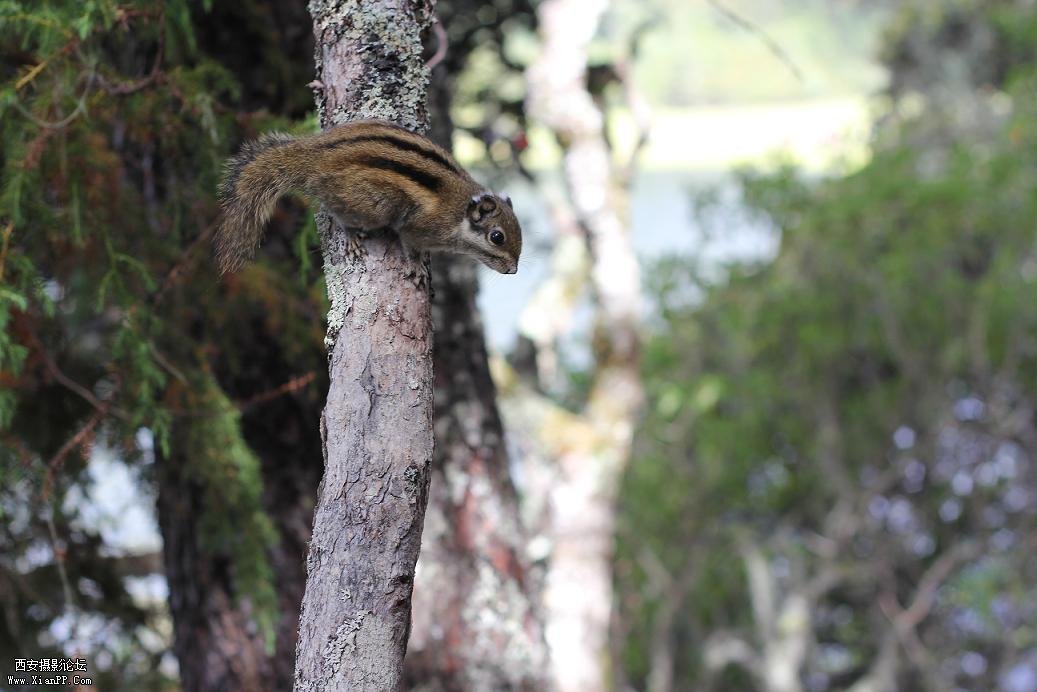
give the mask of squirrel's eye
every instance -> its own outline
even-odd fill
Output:
[[[494,230],[488,235],[490,242],[498,246],[503,245],[505,240],[505,236],[503,232],[499,230]]]

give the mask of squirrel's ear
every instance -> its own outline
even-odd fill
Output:
[[[485,192],[473,196],[468,204],[467,213],[472,222],[479,223],[487,216],[495,214],[498,210],[497,202],[492,193]]]
[[[503,192],[498,195],[509,207],[513,209],[513,203],[509,195]]]

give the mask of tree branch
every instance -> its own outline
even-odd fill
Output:
[[[782,64],[786,66],[799,82],[805,82],[803,73],[782,47],[756,25],[716,0],[705,0],[711,7],[730,21],[743,29],[756,36],[763,44]]]

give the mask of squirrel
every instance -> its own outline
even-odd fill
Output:
[[[217,261],[224,273],[238,269],[253,257],[278,199],[289,192],[299,192],[320,202],[329,213],[350,232],[350,252],[361,252],[356,237],[366,232],[389,229],[398,233],[406,249],[412,252],[445,251],[473,256],[492,269],[504,274],[516,273],[522,246],[522,233],[509,196],[491,192],[479,184],[443,149],[427,138],[387,121],[358,119],[314,135],[294,137],[276,132],[246,144],[228,161],[220,190],[223,218],[215,239]]]

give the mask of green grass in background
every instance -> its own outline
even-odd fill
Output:
[[[886,74],[875,60],[884,16],[873,4],[842,0],[717,0],[774,42],[801,73],[800,77],[769,48],[763,37],[736,24],[705,0],[617,0],[602,26],[592,52],[593,62],[606,62],[623,55],[632,33],[648,21],[633,68],[637,85],[652,108],[651,136],[639,159],[639,169],[714,173],[744,164],[766,165],[778,159],[793,160],[811,171],[853,167],[866,161],[871,118],[868,98],[883,86]],[[461,90],[475,95],[490,87],[522,99],[522,81],[502,83],[497,77],[502,71],[494,54],[477,51],[459,85]],[[528,133],[530,146],[523,159],[533,170],[556,167],[560,153],[552,135],[535,127]],[[638,134],[631,114],[617,108],[611,114],[609,126],[619,159],[625,160]],[[516,29],[508,37],[508,56],[517,63],[529,64],[539,47],[534,34]],[[454,145],[461,161],[472,164],[486,155],[483,143],[461,132]],[[456,109],[455,116],[460,125],[473,125],[481,120],[480,99],[473,95],[469,106]]]

